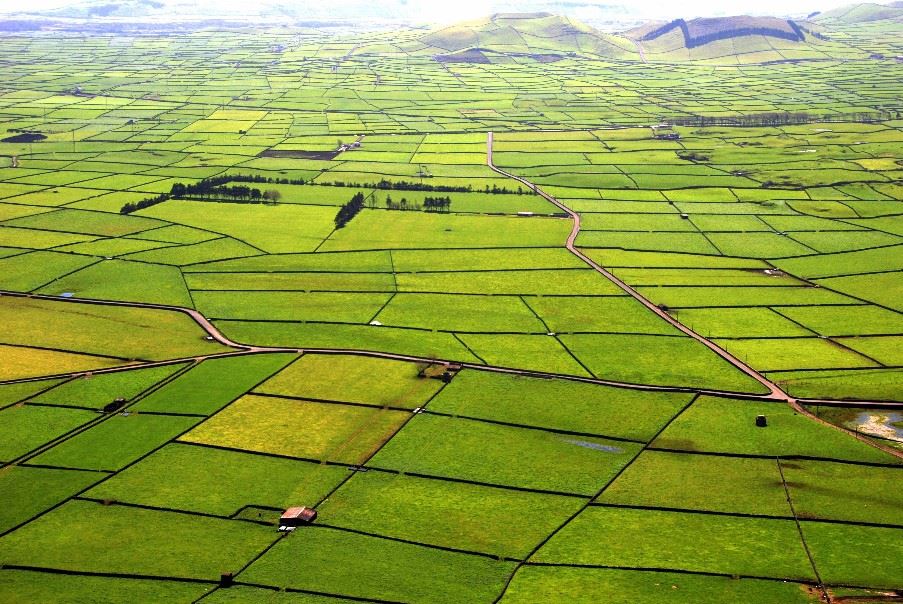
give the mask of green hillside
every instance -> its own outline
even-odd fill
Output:
[[[860,3],[842,7],[816,15],[812,20],[816,22],[826,24],[833,23],[850,25],[855,24],[886,20],[903,21],[903,3],[896,2],[886,5],[871,3]]]
[[[802,24],[774,17],[754,17],[740,16],[712,18],[700,18],[687,21],[680,19],[667,23],[653,22],[629,31],[624,34],[642,48],[644,57],[650,62],[700,61],[743,64],[817,59],[862,57],[863,51],[849,47],[846,43],[825,38],[822,26],[809,23]]]
[[[626,59],[638,59],[638,53],[630,40],[604,33],[571,18],[544,13],[500,13],[484,19],[457,24],[432,31],[417,41],[427,50],[439,55],[452,55],[468,49],[490,50],[499,53],[559,55],[583,54]]]

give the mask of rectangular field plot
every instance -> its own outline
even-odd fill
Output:
[[[357,275],[353,273],[391,273],[393,269],[389,251],[354,252],[274,254],[253,257],[210,262],[183,268],[192,288],[205,289],[257,289],[253,287],[236,286],[226,287],[234,282],[242,284],[242,279],[249,279],[249,285],[254,285],[254,280],[272,277],[274,283],[280,283],[280,273],[306,273],[303,277],[317,280],[335,280],[340,283],[357,283],[358,278],[368,286],[375,284],[368,275]],[[217,272],[236,273],[222,279],[210,274]],[[371,277],[378,283],[384,283],[385,277]],[[288,275],[284,278],[293,279],[293,275]]]
[[[500,367],[517,368],[546,373],[591,377],[589,373],[574,357],[557,337],[546,335],[514,334],[461,334],[457,338],[486,364]]]
[[[645,287],[638,287],[638,291],[652,301],[664,304],[670,308],[775,306],[851,305],[860,304],[858,300],[824,288],[802,287]]]
[[[712,452],[772,456],[802,456],[893,463],[892,457],[830,428],[818,424],[796,413],[787,405],[702,396],[673,422],[652,444],[653,448],[695,452]],[[755,426],[755,417],[761,414],[767,416],[768,427],[764,429]]]
[[[593,506],[584,511],[540,549],[531,560],[535,562],[623,566],[633,568],[668,569],[731,574],[746,576],[804,580],[812,580],[814,575],[793,520],[749,518],[680,512],[607,508]]]
[[[770,267],[763,260],[676,253],[609,249],[584,249],[585,254],[603,266],[611,268],[635,268],[645,270],[656,268],[671,269],[757,269],[761,272]],[[684,271],[674,271],[680,275],[689,274]]]
[[[614,271],[616,275],[634,286],[761,286],[803,286],[805,283],[793,277],[777,271],[765,269],[727,269],[713,268],[695,269],[691,268],[673,269],[650,268],[636,269],[623,268]]]
[[[41,513],[104,478],[105,474],[93,472],[17,466],[11,466],[0,473],[0,533],[5,532]]]
[[[680,509],[789,517],[793,514],[788,504],[777,463],[773,460],[651,451],[645,451],[595,500],[604,504],[659,507]]]
[[[171,444],[88,492],[87,497],[174,509],[229,516],[248,506],[284,508],[299,504],[314,505],[349,474],[346,468],[227,450],[183,444]],[[272,512],[266,520],[276,520],[279,512]]]
[[[395,601],[414,601],[434,604],[453,604],[459,602],[491,602],[502,590],[508,577],[514,571],[515,563],[448,551],[315,526],[284,539],[251,566],[243,576],[249,581],[358,598],[374,598]],[[311,564],[297,565],[299,557],[309,560]]]
[[[204,205],[200,207],[198,202],[172,200],[142,211],[143,215],[178,224],[205,229],[228,236],[270,253],[301,252],[313,251],[333,229],[334,208],[317,206],[283,205],[275,206],[228,204]],[[248,225],[255,225],[249,230]]]
[[[817,601],[814,589],[806,585],[780,581],[647,571],[593,568],[526,566],[519,569],[501,602],[505,604],[530,604],[555,601],[564,594],[572,604],[595,604],[602,601],[608,604],[635,604],[639,602],[655,602],[661,604],[718,604],[730,602],[755,602],[759,604],[812,604]]]
[[[424,377],[420,372],[427,364],[362,356],[306,354],[297,361],[256,388],[256,392],[304,398],[315,400],[331,400],[369,405],[413,409],[426,403],[442,386],[442,382]]]
[[[519,297],[509,296],[492,296],[401,293],[394,296],[374,319],[385,325],[462,332],[515,332],[544,333],[548,330]]]
[[[562,245],[570,230],[570,221],[539,217],[527,219],[516,217],[481,216],[364,210],[344,228],[335,232],[322,246],[323,251],[396,249],[523,247],[550,247]]]
[[[431,332],[382,326],[343,324],[295,323],[268,321],[260,322],[219,320],[215,324],[228,336],[239,341],[252,342],[257,345],[315,349],[348,350],[403,354],[429,358],[478,363],[483,363],[451,333]]]
[[[903,529],[835,524],[805,521],[799,524],[823,581],[828,584],[855,585],[900,589],[903,585]],[[850,551],[858,552],[857,556],[849,556]]]
[[[41,393],[61,383],[62,379],[53,379],[51,380],[45,380],[26,382],[13,383],[0,385],[0,407],[4,407],[25,400]]]
[[[1,461],[11,461],[96,418],[96,414],[86,410],[24,405],[19,405],[0,410],[0,457]]]
[[[216,343],[203,341],[204,332],[196,322],[183,313],[152,309],[107,306],[4,296],[0,300],[0,322],[5,326],[0,341],[6,344],[28,344],[54,349],[130,359],[158,360],[183,357],[197,354],[221,352],[228,349]]]
[[[190,428],[200,420],[193,418],[134,414],[128,416],[120,415],[114,416],[42,453],[31,460],[35,463],[70,468],[104,470],[117,470],[140,458]]]
[[[114,259],[100,262],[52,281],[39,289],[38,293],[56,296],[70,294],[82,298],[150,303],[189,307],[193,306],[191,298],[178,267],[119,260]]]
[[[464,370],[430,403],[429,410],[461,417],[469,417],[504,423],[573,432],[585,435],[598,435],[644,441],[652,438],[665,423],[691,400],[693,394],[642,391],[562,380],[533,378],[484,371]]]
[[[812,519],[831,519],[903,526],[903,496],[898,489],[886,488],[903,478],[903,469],[895,467],[879,467],[805,460],[788,460],[781,463],[797,515],[801,518]]]
[[[490,270],[559,269],[586,268],[586,264],[561,246],[545,248],[470,249],[439,250],[395,250],[391,252],[392,264],[398,273],[432,271]]]
[[[185,364],[177,364],[141,369],[143,368],[79,377],[68,381],[48,391],[31,398],[31,401],[43,404],[85,407],[99,409],[119,398],[130,401],[146,390],[184,368]]]
[[[817,280],[818,284],[836,291],[901,312],[903,312],[903,281],[899,277],[899,272],[861,275],[823,279]]]
[[[357,474],[320,507],[320,520],[325,524],[423,543],[508,557],[525,557],[541,540],[584,504],[586,499],[533,493],[433,479],[421,478],[371,471],[364,474]],[[387,509],[395,510],[391,515],[383,512]]]
[[[395,288],[394,276],[390,273],[355,273],[303,272],[259,273],[245,272],[239,273],[223,272],[186,274],[186,281],[192,290],[223,290],[227,291],[242,290],[258,291],[351,292],[393,292]]]
[[[259,354],[209,359],[204,361],[140,401],[134,408],[140,412],[148,412],[210,414],[219,410],[292,361],[296,355],[288,354]]]
[[[682,323],[705,337],[757,338],[762,337],[812,337],[813,333],[769,308],[763,307],[740,307],[736,308],[692,308],[682,309],[674,315]],[[821,307],[825,308],[862,308],[860,307]]]
[[[216,580],[225,569],[237,571],[273,541],[271,529],[248,523],[201,517],[171,512],[145,510],[119,506],[104,506],[98,503],[75,500],[68,503],[9,535],[0,542],[0,556],[9,564],[88,572],[119,573]]]
[[[366,459],[394,434],[408,417],[409,413],[373,408],[332,404],[249,395],[240,399],[181,438],[182,441],[300,458],[358,464]]]
[[[391,298],[391,293],[282,292],[238,291],[195,291],[192,295],[198,308],[204,315],[214,319],[292,321],[306,322],[310,321],[367,324]]]
[[[780,307],[775,310],[821,335],[827,336],[896,334],[903,333],[903,314],[879,307],[862,305],[862,306],[830,307]]]
[[[573,270],[518,270],[496,271],[473,271],[403,273],[397,275],[398,287],[399,292],[415,292],[532,295],[623,295],[623,291],[593,269],[575,269]]]
[[[125,601],[131,599],[144,602],[159,601],[181,602],[194,600],[205,594],[211,587],[202,583],[192,583],[175,581],[123,578],[101,576],[57,574],[50,572],[5,569],[0,572],[0,594],[14,594],[24,602],[49,602],[53,601],[84,602],[97,599],[100,593],[111,601]]]
[[[640,450],[640,444],[583,436],[564,435],[541,430],[499,425],[485,422],[423,414],[414,419],[377,453],[369,465],[397,470],[409,474],[414,473],[456,478],[494,484],[591,496]]]
[[[95,356],[19,346],[9,346],[0,344],[0,380],[11,380],[103,369],[126,365],[126,360]]]
[[[698,342],[688,337],[657,336],[653,335],[574,334],[561,336],[561,342],[598,378],[637,384],[651,384],[756,393],[763,391],[763,387]]]
[[[743,339],[717,340],[717,343],[739,358],[764,371],[800,369],[816,369],[874,367],[879,366],[874,361],[830,340],[815,338],[770,339]]]
[[[865,369],[818,370],[771,372],[766,375],[794,396],[813,398],[902,401],[903,395],[899,386],[903,369]]]
[[[0,287],[7,290],[28,292],[38,288],[62,276],[95,263],[96,258],[46,251],[37,251],[0,259]]]
[[[629,296],[613,297],[587,297],[569,296],[567,297],[524,297],[523,300],[539,315],[550,330],[556,333],[583,332],[658,334],[665,335],[678,335],[680,332]]]

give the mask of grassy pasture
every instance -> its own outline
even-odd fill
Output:
[[[513,563],[436,549],[337,530],[316,527],[283,540],[247,570],[248,580],[298,589],[341,594],[353,597],[411,600],[434,603],[451,603],[461,601],[490,601],[501,589],[514,567]],[[299,565],[295,563],[300,555],[311,561],[312,565]]]
[[[537,562],[600,565],[621,565],[637,568],[677,569],[786,579],[812,580],[814,576],[793,520],[715,516],[697,513],[590,507],[551,539],[532,559]]]
[[[335,461],[353,464],[362,462],[399,428],[407,417],[406,413],[375,408],[328,404],[306,401],[248,395],[238,400],[181,438],[185,442],[203,444],[310,459]]]
[[[345,468],[240,452],[180,444],[171,444],[86,493],[93,498],[220,515],[232,515],[245,506],[252,505],[285,508],[300,502],[310,505],[314,504],[349,473]],[[264,520],[276,520],[274,512]]]
[[[476,421],[421,414],[413,420],[374,457],[370,465],[406,472],[442,476],[527,488],[565,492],[590,496],[617,472],[639,450],[639,445],[588,437],[569,436],[542,431],[502,426]]]
[[[185,515],[172,512],[146,510],[116,506],[110,507],[87,501],[71,501],[5,538],[0,545],[0,553],[6,563],[77,571],[130,573],[216,580],[224,568],[238,569],[252,556],[272,541],[272,534],[265,528],[246,523]]]
[[[680,451],[730,453],[772,456],[807,456],[857,461],[894,462],[888,455],[796,414],[785,405],[702,396],[653,441],[652,447]],[[755,426],[755,416],[766,415],[769,426],[764,430]]]
[[[292,361],[295,356],[288,354],[260,354],[262,355],[243,356],[209,359],[193,366],[190,370],[143,398],[134,408],[140,412],[147,412],[209,414],[214,413],[243,394]]]
[[[365,527],[376,534],[447,547],[514,557],[524,556],[550,532],[581,506],[584,500],[579,498],[514,491],[492,487],[375,472],[356,474],[320,508],[323,523],[344,528],[361,529]],[[395,509],[395,514],[384,514],[383,509]]]
[[[117,470],[133,462],[199,422],[198,418],[173,417],[139,414],[135,414],[128,416],[120,415],[112,417],[49,449],[33,459],[34,463],[67,468],[103,470]]]
[[[144,579],[131,579],[82,575],[70,575],[46,573],[38,571],[15,570],[9,569],[0,573],[0,594],[14,596],[24,602],[46,602],[53,601],[62,604],[77,604],[89,599],[100,604],[115,604],[127,598],[135,598],[145,602],[188,601],[201,596],[210,588],[202,584]]]
[[[227,351],[227,347],[203,340],[204,331],[189,317],[181,313],[154,309],[118,307],[26,298],[0,297],[0,320],[6,326],[1,340],[7,344],[22,345],[27,343],[53,349],[131,359],[159,360]],[[39,335],[34,334],[34,325],[44,326]]]
[[[341,401],[376,406],[388,406],[414,409],[429,400],[441,387],[441,382],[419,376],[420,364],[387,359],[336,355],[306,354],[256,388],[256,392],[313,399]]]
[[[526,566],[518,571],[501,601],[507,604],[521,604],[565,598],[578,604],[589,604],[602,600],[612,604],[631,604],[642,601],[653,601],[665,604],[720,604],[724,602],[754,601],[763,604],[810,604],[818,600],[806,586],[788,582],[660,572],[594,568],[551,568],[539,566]]]
[[[627,468],[625,472],[595,500],[603,504],[651,506],[677,509],[780,516],[785,517],[792,515],[787,500],[777,462],[767,459],[728,457],[657,451],[645,451]]]

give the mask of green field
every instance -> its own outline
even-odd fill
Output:
[[[507,13],[445,27],[368,22],[381,3],[361,8],[355,21],[337,22],[346,2],[301,13],[284,2],[260,19],[170,20],[168,2],[116,2],[62,11],[50,20],[0,16],[0,433],[0,603],[161,602],[238,604],[423,603],[800,604],[891,601],[903,591],[903,302],[903,7],[860,5],[793,20],[742,16],[629,25],[609,10],[602,30],[566,15]],[[280,530],[284,509],[303,506],[318,512],[312,524]],[[129,11],[147,13],[137,27]]]

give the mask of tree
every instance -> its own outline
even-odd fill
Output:
[[[275,189],[267,189],[263,194],[264,199],[272,203],[278,203],[282,196],[281,192]]]

